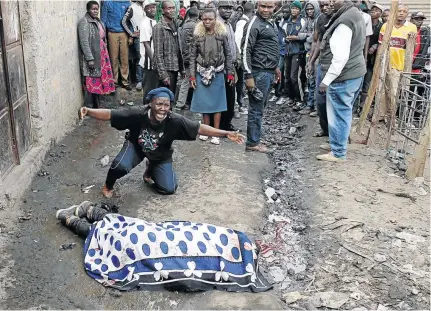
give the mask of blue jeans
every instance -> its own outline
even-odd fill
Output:
[[[353,105],[360,92],[363,80],[363,76],[355,79],[347,80],[340,82],[334,82],[329,85],[326,93],[327,103],[327,111],[329,131],[329,139],[331,150],[335,157],[340,158],[345,158],[346,155],[348,139],[350,132],[352,120],[352,111]]]
[[[255,83],[255,87],[261,91],[263,95],[262,99],[258,100],[252,96],[249,91],[249,108],[248,112],[247,133],[247,146],[255,146],[260,143],[263,112],[269,93],[269,90],[274,78],[274,73],[259,71],[252,72]]]
[[[140,55],[140,45],[139,38],[135,38],[133,43],[134,53],[135,60],[137,60],[136,65],[136,82],[138,83],[143,81],[143,68],[139,65]]]
[[[324,94],[320,94],[319,91],[319,87],[322,80],[323,79],[321,70],[321,66],[319,63],[317,66],[316,75],[315,94],[315,98],[316,106],[319,118],[319,122],[323,135],[328,135],[328,123],[326,107],[326,95]]]
[[[145,158],[145,154],[132,143],[130,141],[126,140],[123,145],[122,149],[113,161],[109,170],[106,181],[106,185],[108,189],[113,189],[116,180],[126,175]],[[154,181],[154,185],[157,191],[163,194],[174,194],[178,186],[176,175],[174,170],[172,162],[164,163],[154,162],[150,161],[149,168],[149,174]]]

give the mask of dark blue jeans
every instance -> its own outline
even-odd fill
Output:
[[[255,83],[255,87],[259,89],[262,93],[264,97],[260,100],[256,100],[250,93],[249,96],[249,108],[248,112],[247,133],[247,146],[255,146],[260,143],[263,112],[269,93],[269,90],[274,78],[274,73],[259,71],[252,72]]]
[[[322,133],[327,137],[329,132],[328,127],[328,122],[326,106],[326,94],[320,94],[319,92],[319,88],[320,84],[323,79],[321,71],[321,67],[319,63],[317,66],[316,74],[315,95],[315,100],[317,108],[318,115],[319,117],[319,121]]]
[[[106,185],[108,189],[113,189],[116,180],[126,175],[144,159],[145,157],[144,153],[137,149],[135,145],[126,140],[120,152],[113,161],[109,170],[106,181]],[[162,163],[154,162],[150,161],[150,175],[154,182],[155,187],[157,191],[163,194],[174,194],[178,186],[176,175],[174,170],[172,162]]]
[[[140,55],[140,45],[139,38],[134,38],[133,46],[130,48],[133,49],[132,56],[133,62],[136,66],[136,81],[137,83],[142,82],[143,78],[143,68],[139,65]]]

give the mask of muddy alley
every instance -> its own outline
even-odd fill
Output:
[[[299,309],[323,309],[388,310],[429,309],[429,177],[409,183],[389,165],[382,151],[355,144],[350,145],[349,161],[342,164],[318,163],[315,157],[325,139],[312,137],[317,127],[316,120],[293,112],[290,107],[269,103],[264,123],[264,140],[274,151],[268,155],[245,152],[244,147],[223,139],[219,147],[203,141],[175,142],[174,165],[179,181],[178,191],[172,196],[162,196],[144,183],[142,177],[145,167],[141,164],[117,183],[113,199],[104,199],[100,193],[110,162],[120,150],[124,140],[124,133],[111,128],[108,122],[86,119],[49,151],[40,170],[18,206],[11,210],[0,210],[0,309]],[[144,291],[121,292],[103,287],[88,276],[83,269],[83,242],[55,219],[55,211],[84,201],[115,204],[122,214],[152,221],[185,220],[211,223],[244,231],[255,240],[260,249],[260,264],[266,278],[275,286],[272,290],[257,294],[214,291],[195,293]],[[245,132],[246,118],[244,114],[235,124]],[[197,118],[191,112],[183,112],[188,118]],[[407,193],[404,197],[396,193]]]

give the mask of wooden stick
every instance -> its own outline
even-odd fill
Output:
[[[377,89],[379,86],[379,82],[382,84],[385,82],[383,77],[383,81],[379,81],[381,70],[386,70],[386,66],[383,62],[386,53],[388,53],[391,35],[398,7],[398,1],[391,1],[390,14],[384,36],[383,37],[382,43],[377,52],[376,59],[374,67],[373,74],[367,98],[362,111],[357,127],[357,134],[361,135],[364,123],[370,110],[371,105],[376,94]]]
[[[429,147],[430,141],[430,128],[431,108],[428,112],[428,117],[424,128],[422,129],[419,140],[419,144],[415,149],[414,155],[411,158],[407,166],[406,177],[411,180],[415,179],[414,178],[423,176],[426,161],[428,153],[427,151]]]
[[[405,89],[409,80],[407,75],[412,71],[413,57],[414,50],[416,42],[417,33],[412,33],[411,31],[408,35],[406,46],[406,50],[404,68],[404,73],[402,76],[401,81],[398,88],[396,97],[391,96],[391,113],[389,121],[389,126],[388,137],[386,145],[386,149],[389,149],[393,132],[393,128],[395,124],[396,113],[398,106],[397,100],[399,99],[400,91]],[[392,90],[392,82],[390,78],[390,84],[389,89]]]

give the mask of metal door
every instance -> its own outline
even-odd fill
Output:
[[[26,84],[21,31],[19,16],[19,12],[18,1],[0,1],[0,106],[0,176],[4,175],[15,165],[20,164],[20,159],[30,147],[31,140],[29,107]]]

